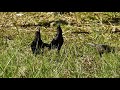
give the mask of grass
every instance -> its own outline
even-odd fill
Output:
[[[71,13],[73,12],[62,14],[61,16],[58,12],[58,14],[54,14],[53,12],[19,12],[24,14],[21,16],[16,16],[17,12],[0,12],[0,77],[3,78],[119,78],[120,76],[120,51],[118,50],[117,49],[115,53],[112,53],[104,54],[102,58],[99,57],[99,55],[95,49],[85,44],[88,42],[90,42],[106,44],[117,47],[118,49],[120,46],[120,42],[119,44],[120,38],[119,39],[120,35],[119,33],[111,33],[113,27],[119,27],[119,22],[115,21],[113,21],[113,18],[116,18],[120,16],[120,13],[116,12],[77,12]],[[36,26],[25,27],[21,27],[16,25],[35,24],[37,24],[41,22],[48,22],[53,20],[57,20],[61,19],[64,20],[69,23],[67,24],[62,24],[61,26],[63,30],[64,43],[62,47],[59,56],[56,52],[56,50],[47,51],[49,50],[45,49],[44,55],[38,55],[35,57],[32,53],[30,47],[30,45],[34,37],[34,34],[36,30]],[[49,27],[47,27],[41,26],[41,36],[43,41],[49,44],[51,40],[52,40],[56,33],[56,26],[54,26],[52,22]],[[75,31],[83,31],[90,32],[90,34],[85,34],[83,33],[79,34],[71,33]],[[11,37],[11,40],[10,40],[6,37]]]

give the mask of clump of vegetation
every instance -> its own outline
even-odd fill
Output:
[[[120,42],[119,44],[120,38],[119,40],[120,35],[119,32],[113,33],[112,32],[113,28],[119,28],[119,21],[120,13],[116,12],[67,12],[63,13],[45,12],[1,12],[0,15],[0,77],[4,78],[119,78],[120,76],[120,53]],[[33,41],[37,26],[40,26],[41,30],[41,36],[44,43],[50,43],[55,36],[56,32],[56,25],[60,20],[61,26],[63,33],[64,42],[61,48],[60,53],[59,55],[56,50],[48,50],[46,47],[44,50],[44,54],[40,54],[36,56],[32,53],[30,46],[32,42]],[[100,56],[96,49],[86,44],[88,43],[105,44],[115,48],[115,52],[105,53],[103,53],[101,58]]]

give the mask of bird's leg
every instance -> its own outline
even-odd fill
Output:
[[[102,55],[102,54],[104,54],[99,52],[100,57],[102,57]]]
[[[60,54],[60,50],[57,50],[57,53]]]

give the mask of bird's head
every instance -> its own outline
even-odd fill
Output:
[[[35,34],[35,37],[39,38],[40,36],[41,38],[40,31],[40,25],[39,27],[38,25],[37,30]]]
[[[40,31],[40,26],[37,26],[36,28],[39,33]]]
[[[62,28],[61,30],[60,22],[57,26],[57,33],[62,33]]]

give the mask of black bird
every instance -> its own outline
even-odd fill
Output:
[[[39,54],[40,53],[40,51],[42,51],[43,54],[43,50],[45,47],[49,47],[49,44],[45,43],[41,40],[40,27],[37,27],[38,28],[38,31],[36,31],[34,40],[32,41],[32,43],[31,43],[31,50],[32,50],[33,54]],[[42,49],[42,50],[41,50]]]
[[[57,49],[58,50],[58,54],[59,53],[64,41],[62,34],[62,30],[60,26],[60,23],[57,27],[57,33],[55,37],[55,39],[54,37],[50,44],[49,49]]]
[[[116,51],[115,50],[115,48],[108,45],[103,44],[99,44],[87,43],[87,44],[92,46],[96,48],[101,58],[103,53],[108,53]]]

